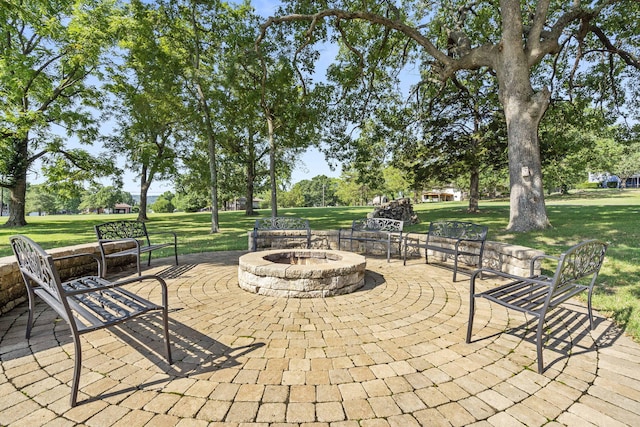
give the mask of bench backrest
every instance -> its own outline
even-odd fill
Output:
[[[66,302],[63,297],[64,292],[61,285],[61,280],[58,272],[54,265],[52,256],[48,254],[36,243],[28,237],[21,235],[15,235],[10,237],[10,244],[15,255],[26,286],[32,289],[36,287],[47,292],[50,298],[45,298],[50,305],[60,314],[63,315],[66,307]]]
[[[606,243],[596,240],[588,240],[572,247],[561,255],[552,281],[554,287],[552,294],[551,299],[555,298],[571,289],[575,288],[575,284],[582,282],[585,279],[589,282],[584,285],[591,288],[596,280],[603,262],[607,247]]]
[[[141,221],[133,220],[121,220],[104,223],[94,226],[96,232],[97,238],[101,240],[114,240],[130,238],[138,239],[143,237],[149,245],[149,238],[145,223]]]
[[[266,218],[260,218],[255,221],[254,230],[309,230],[309,221],[305,219],[294,217],[270,217]]]
[[[392,219],[386,218],[367,218],[363,219],[353,220],[352,227],[352,231],[377,231],[398,232],[402,232],[403,228],[403,221],[399,220]]]
[[[453,221],[435,221],[430,223],[429,232],[428,231],[429,236],[450,238],[455,239],[462,239],[474,241],[485,241],[488,233],[488,228],[489,227],[469,222]]]

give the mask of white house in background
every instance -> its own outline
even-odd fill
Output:
[[[594,173],[590,172],[588,175],[588,182],[593,183],[605,183],[604,186],[608,182],[616,182],[620,187],[620,180],[618,176],[609,174],[608,172],[602,173]],[[625,188],[640,188],[640,174],[635,174],[628,178],[627,177]]]
[[[459,201],[463,200],[463,195],[461,191],[453,187],[446,187],[444,188],[434,189],[427,191],[422,191],[421,202],[429,202],[452,201]]]

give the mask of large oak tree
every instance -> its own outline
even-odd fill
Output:
[[[376,3],[341,0],[324,2],[290,1],[279,17],[270,17],[262,26],[263,36],[275,24],[309,22],[303,42],[315,41],[320,37],[317,31],[326,21],[333,26],[333,31],[322,33],[340,41],[353,60],[350,64],[362,70],[371,67],[372,52],[379,50],[389,55],[388,46],[391,32],[402,34],[406,41],[406,46],[396,46],[395,55],[412,60],[412,52],[429,57],[421,64],[428,78],[436,78],[443,82],[454,77],[461,70],[489,69],[496,75],[499,99],[503,109],[507,127],[510,186],[510,219],[508,228],[513,231],[527,231],[550,226],[545,207],[538,130],[538,126],[548,107],[551,95],[550,85],[555,67],[562,62],[567,68],[575,70],[569,76],[629,66],[640,70],[637,35],[640,27],[640,2],[632,0],[609,0],[554,2],[550,0],[450,1],[403,2],[400,9],[395,2]],[[382,73],[389,62],[377,57],[380,67],[373,67],[375,72]],[[615,73],[604,72],[604,82]],[[611,67],[602,67],[603,62]]]

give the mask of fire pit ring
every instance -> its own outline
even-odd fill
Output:
[[[266,251],[248,253],[240,257],[238,271],[239,286],[245,290],[262,295],[283,297],[306,298],[325,297],[350,293],[363,286],[366,266],[366,260],[364,256],[349,252],[331,250],[279,249]]]

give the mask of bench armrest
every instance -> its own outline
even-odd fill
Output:
[[[560,258],[555,256],[547,255],[542,254],[544,255],[538,255],[534,257],[530,260],[530,275],[533,276],[534,274],[535,267],[535,263],[544,259],[555,260],[553,261],[559,262]]]

